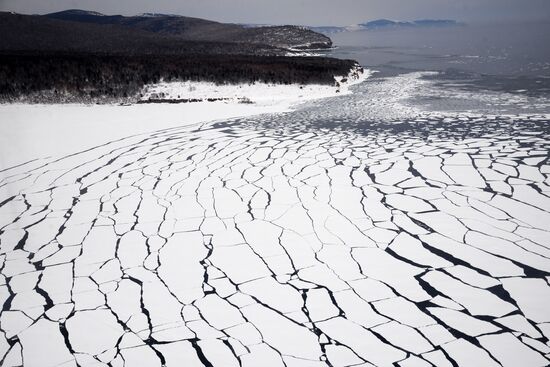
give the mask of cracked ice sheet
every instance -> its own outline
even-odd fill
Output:
[[[127,137],[129,131],[134,135],[151,132],[161,129],[232,117],[246,116],[287,110],[292,103],[268,106],[264,105],[260,106],[232,103],[216,102],[201,102],[181,105],[135,105],[129,106],[101,105],[92,107],[84,105],[28,105],[22,104],[0,105],[0,146],[11,149],[2,149],[2,157],[0,167],[9,167],[39,158],[54,157],[79,151],[86,147],[93,147],[114,140]],[[75,120],[79,120],[78,128],[74,128]]]
[[[380,101],[356,94],[307,106],[285,115],[271,115],[155,131],[110,142],[87,151],[3,170],[0,183],[0,361],[3,366],[107,365],[116,366],[166,365],[245,366],[456,365],[548,365],[550,346],[550,292],[549,122],[539,116],[483,116],[436,113],[414,115],[410,108],[398,124],[389,118],[375,120]]]

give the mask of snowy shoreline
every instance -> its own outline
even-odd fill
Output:
[[[78,104],[0,104],[0,171],[31,160],[62,156],[129,136],[147,133],[163,129],[268,113],[281,113],[290,111],[294,107],[307,101],[352,93],[351,86],[362,82],[372,74],[368,69],[354,78],[350,76],[344,84],[340,76],[341,87],[313,85],[271,85],[265,84],[216,86],[212,83],[162,83],[150,87],[151,93],[163,91],[167,103],[121,105],[109,104],[94,105]],[[204,99],[200,102],[168,104],[170,97],[177,97],[177,93],[184,98]],[[227,100],[208,102],[208,98],[227,98]],[[253,103],[242,103],[243,97]]]
[[[139,103],[153,102],[182,103],[192,103],[208,101],[226,101],[240,103],[256,104],[262,106],[286,105],[291,106],[305,101],[342,95],[352,94],[350,87],[362,82],[372,75],[373,71],[355,68],[346,76],[336,76],[334,85],[300,84],[269,84],[260,82],[244,84],[226,84],[218,85],[214,83],[189,81],[181,82],[162,82],[149,85],[143,89]]]

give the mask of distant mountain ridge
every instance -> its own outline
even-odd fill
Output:
[[[385,19],[380,19],[360,24],[358,26],[363,29],[376,29],[385,28],[408,27],[412,27],[416,28],[421,27],[441,27],[456,26],[460,24],[454,20],[442,19],[427,19],[411,21],[396,21]]]
[[[328,26],[308,27],[312,30],[326,35],[343,32],[364,31],[408,29],[428,28],[447,27],[453,27],[463,25],[465,25],[455,20],[443,19],[425,19],[410,21],[397,21],[386,19],[378,19],[376,20],[370,21],[363,23],[342,27]]]
[[[329,37],[304,27],[288,25],[275,26],[250,27],[237,24],[222,23],[198,18],[166,14],[148,13],[136,16],[106,15],[99,13],[76,9],[43,15],[47,18],[66,21],[107,25],[121,26],[166,36],[176,37],[180,40],[233,43],[259,44],[286,49],[297,49],[301,50],[325,48],[329,48],[333,45]]]

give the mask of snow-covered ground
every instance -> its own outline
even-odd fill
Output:
[[[367,70],[356,77],[351,77],[339,87],[320,85],[272,85],[259,83],[251,85],[226,85],[218,86],[211,83],[193,82],[177,83],[164,83],[148,86],[144,92],[143,100],[151,98],[170,99],[200,99],[205,101],[176,104],[139,104],[127,106],[115,105],[90,105],[74,104],[54,105],[0,104],[0,170],[38,158],[68,154],[132,135],[147,133],[162,129],[206,122],[215,120],[249,116],[266,113],[285,112],[304,102],[351,93],[350,87],[362,82],[373,73]],[[229,100],[209,102],[208,98]],[[242,98],[251,103],[242,103]]]
[[[211,99],[226,99],[236,102],[244,100],[251,102],[257,105],[270,107],[294,105],[301,102],[341,95],[352,94],[351,87],[361,83],[373,74],[373,71],[367,70],[360,72],[355,69],[348,75],[336,77],[334,82],[338,85],[321,85],[309,84],[303,85],[295,84],[283,85],[279,84],[255,83],[235,85],[219,85],[207,82],[163,82],[146,86],[142,92],[144,101],[151,99],[158,100]]]
[[[372,80],[357,87],[354,94],[311,102],[287,113],[266,114],[149,131],[106,142],[95,148],[61,157],[41,159],[2,171],[0,186],[0,297],[4,305],[0,316],[0,365],[5,366],[213,366],[217,367],[426,366],[548,366],[550,356],[550,120],[542,114],[488,115],[473,111],[428,111],[407,103],[422,84],[413,74],[388,80]],[[82,116],[73,116],[76,129]]]
[[[38,158],[56,157],[89,148],[132,135],[147,133],[162,129],[195,124],[207,121],[248,116],[257,114],[283,111],[289,108],[285,105],[262,106],[229,102],[201,102],[184,104],[157,104],[122,106],[116,105],[79,105],[75,104],[59,105],[30,105],[24,104],[0,105],[0,170]]]

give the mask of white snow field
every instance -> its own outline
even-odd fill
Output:
[[[56,107],[64,122],[37,128],[21,106],[1,106],[13,116],[23,114],[20,129],[51,129],[54,136],[64,134],[69,147],[40,156],[41,150],[28,153],[15,134],[2,142],[1,154],[26,159],[0,171],[0,366],[212,366],[216,367],[297,366],[547,366],[550,362],[550,119],[543,113],[505,114],[464,111],[445,112],[423,109],[405,101],[422,83],[414,74],[387,79],[372,79],[354,88],[356,93],[307,103],[289,112],[265,114],[189,125],[192,119],[171,115],[168,104],[128,107],[131,113],[115,131],[99,119],[120,107]],[[96,118],[105,140],[93,129]],[[142,121],[132,130],[133,118]],[[28,139],[41,139],[37,132]]]
[[[55,157],[72,153],[133,135],[153,132],[162,129],[194,124],[218,119],[250,116],[263,113],[278,112],[288,109],[289,105],[260,106],[253,104],[241,104],[234,102],[217,101],[180,104],[141,104],[127,106],[115,105],[80,105],[76,104],[58,105],[32,105],[24,104],[0,105],[0,167],[4,169],[16,165],[38,158]]]

